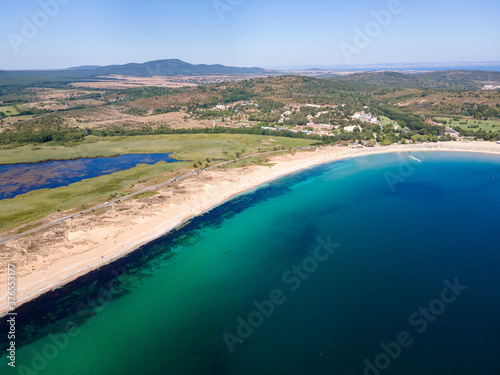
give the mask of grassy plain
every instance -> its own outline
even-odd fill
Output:
[[[456,126],[467,129],[475,130],[496,131],[500,130],[500,121],[496,120],[486,120],[464,119],[440,118],[436,119],[441,122],[446,119],[448,126]],[[462,123],[467,122],[466,125]],[[477,125],[479,127],[474,127]]]
[[[19,114],[20,113],[16,106],[12,105],[7,105],[9,106],[0,106],[0,112],[2,112],[7,116],[14,116]]]
[[[378,117],[379,121],[383,124],[381,125],[385,127],[387,126],[391,126],[395,124],[397,124],[397,122],[392,120],[389,118],[385,116],[380,116]]]
[[[111,137],[101,138],[92,136],[88,137],[83,143],[72,146],[66,146],[50,144],[28,145],[13,148],[5,147],[0,147],[0,164],[25,163],[31,163],[49,160],[61,160],[87,157],[112,156],[123,154],[144,153],[162,153],[173,152],[172,157],[179,160],[203,160],[208,157],[212,159],[233,159],[236,153],[244,153],[258,152],[259,148],[263,151],[272,150],[276,147],[300,147],[310,145],[316,141],[304,139],[242,134],[180,134],[176,135],[157,135],[122,137]]]

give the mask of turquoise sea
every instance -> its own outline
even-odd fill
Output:
[[[119,260],[19,308],[16,324],[16,368],[10,368],[3,349],[0,373],[68,375],[183,374],[251,375],[262,374],[440,374],[500,374],[500,156],[465,153],[427,152],[365,156],[326,164],[281,178],[231,200]],[[1,326],[7,327],[6,317]]]

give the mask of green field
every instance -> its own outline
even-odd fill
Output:
[[[378,116],[378,118],[382,124],[382,126],[386,127],[387,126],[391,126],[395,124],[399,124],[395,121],[394,121],[387,117],[383,116]]]
[[[485,120],[463,119],[457,120],[459,119],[443,118],[436,118],[437,121],[441,122],[444,120],[448,121],[446,125],[452,127],[456,126],[461,127],[472,130],[500,131],[500,121],[496,120]],[[479,127],[471,127],[476,125]],[[467,122],[467,125],[462,123]]]
[[[240,134],[181,134],[177,135],[156,135],[125,137],[111,137],[101,138],[90,136],[82,143],[71,147],[56,145],[43,144],[35,146],[29,145],[13,148],[6,146],[0,148],[0,164],[23,163],[30,163],[56,159],[61,160],[87,157],[110,156],[133,153],[173,153],[172,157],[179,160],[203,160],[208,157],[212,159],[234,159],[236,152],[240,153],[244,150],[246,154],[258,152],[259,148],[263,151],[272,150],[276,147],[300,147],[310,145],[316,141],[306,139]]]
[[[15,106],[11,105],[9,106],[0,106],[0,112],[2,112],[7,116],[15,116],[19,114],[20,113],[18,109]],[[21,108],[22,110],[22,106],[18,106]]]

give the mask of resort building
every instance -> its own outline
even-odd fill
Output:
[[[361,133],[362,129],[359,125],[348,125],[350,126],[345,126],[343,129],[348,132],[354,132],[354,129],[358,128]]]

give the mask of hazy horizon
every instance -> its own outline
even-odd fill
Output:
[[[239,66],[237,67],[250,68],[255,67],[270,70],[308,70],[317,68],[323,70],[368,70],[378,68],[384,68],[396,70],[439,70],[456,69],[479,70],[490,70],[500,71],[500,61],[448,61],[446,62],[419,62],[393,63],[389,62],[385,63],[359,64],[346,65],[318,64],[313,63],[297,65],[258,66]],[[33,71],[79,69],[107,66],[89,63],[63,67],[39,68],[11,69],[0,69],[6,71]],[[109,65],[141,64],[150,62],[152,61],[141,61],[137,60],[124,63],[114,63]],[[206,65],[221,65],[230,66],[221,62]],[[165,58],[157,61],[166,60],[182,60],[174,58]],[[188,60],[183,62],[190,63]]]
[[[473,3],[446,0],[438,3],[427,0],[418,3],[408,0],[373,1],[364,0],[353,3],[334,3],[323,0],[313,0],[307,4],[293,0],[285,3],[281,1],[274,2],[233,0],[195,1],[189,3],[148,1],[140,3],[124,3],[113,0],[104,3],[92,0],[82,3],[70,0],[31,0],[20,3],[11,2],[4,5],[4,12],[10,16],[0,26],[1,70],[58,69],[86,65],[108,65],[176,58],[194,64],[220,64],[233,66],[262,67],[330,65],[412,64],[412,61],[429,61],[435,63],[474,61],[500,61],[500,50],[491,46],[492,36],[500,35],[500,25],[496,19],[500,5],[490,0],[479,0]]]

